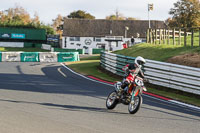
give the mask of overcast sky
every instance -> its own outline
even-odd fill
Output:
[[[177,2],[179,0],[0,0],[0,10],[6,10],[6,9],[15,7],[16,4],[21,6],[27,10],[29,14],[30,14],[32,18],[34,14],[36,11],[39,16],[41,21],[47,24],[48,23],[52,23],[52,19],[56,18],[59,13],[63,16],[67,16],[72,12],[78,10],[83,10],[92,15],[96,17],[96,19],[104,19],[105,17],[115,13],[116,9],[122,14],[126,17],[132,17],[137,18],[143,20],[147,20],[148,18],[148,12],[147,7],[148,3],[153,3],[154,5],[154,10],[150,12],[150,18],[153,20],[166,20],[169,16],[168,11],[169,13],[170,8],[173,8],[173,3]]]

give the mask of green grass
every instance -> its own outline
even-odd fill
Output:
[[[116,54],[119,54],[127,56],[138,57],[136,56],[141,56],[147,59],[150,59],[160,61],[166,61],[167,59],[172,57],[178,55],[189,53],[199,53],[200,55],[200,47],[197,46],[193,47],[188,46],[186,47],[175,45],[166,45],[168,44],[157,45],[145,43],[141,44],[138,44],[126,49],[121,50],[113,52]]]
[[[30,52],[49,52],[49,50],[45,50],[38,48],[16,48],[4,47],[0,47],[0,51],[3,52],[16,51]]]
[[[98,54],[96,55],[95,55],[87,57],[81,58],[82,62],[84,60],[100,60],[100,55]]]
[[[83,59],[83,61],[74,62],[70,62],[66,64],[75,71],[84,75],[89,75],[100,78],[101,79],[106,79],[108,81],[115,81],[116,79],[104,73],[101,73],[103,72],[99,70],[99,64],[100,60],[93,60],[91,59],[87,60]]]
[[[109,74],[102,72],[104,71],[99,70],[99,56],[92,56],[94,57],[81,58],[81,61],[77,62],[73,62],[67,63],[68,66],[75,71],[84,75],[91,75],[104,80],[114,82],[114,81],[118,81],[123,80],[120,77],[112,76]],[[146,89],[148,89],[148,92],[163,96],[177,100],[182,101],[186,103],[194,104],[195,105],[200,106],[200,101],[199,99],[192,96],[191,95],[189,96],[182,95],[172,91],[165,91],[162,89],[155,89],[151,87]]]
[[[167,92],[165,89],[165,91],[161,89],[149,88],[148,88],[147,92],[148,90],[148,92],[163,96],[176,100],[191,104],[195,104],[194,105],[200,106],[200,102],[199,98],[198,98],[186,93],[182,94],[177,93],[176,91],[172,91],[168,90]]]

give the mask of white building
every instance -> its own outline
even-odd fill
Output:
[[[143,41],[146,37],[146,32],[148,28],[148,21],[134,20],[101,20],[97,19],[93,20],[81,19],[65,19],[64,22],[63,27],[62,48],[65,49],[84,49],[87,54],[89,49],[93,49],[102,48],[109,51],[114,51],[123,49],[123,44],[126,43],[130,46],[131,44],[132,46],[131,39],[132,35],[135,39],[134,43],[138,43]],[[151,27],[154,28],[164,28],[164,22],[160,21],[151,21]]]

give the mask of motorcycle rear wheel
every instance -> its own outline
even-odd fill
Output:
[[[128,106],[128,110],[130,114],[134,114],[140,109],[142,102],[142,97],[143,96],[139,95],[134,98],[134,102],[130,102]]]
[[[108,96],[106,101],[106,105],[107,109],[114,109],[118,103],[119,102],[117,98],[117,93],[118,92],[115,91],[111,92]]]

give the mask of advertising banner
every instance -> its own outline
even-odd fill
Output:
[[[25,39],[25,34],[20,34],[12,33],[11,36],[11,38],[16,39]]]
[[[51,45],[44,44],[43,43],[41,48],[47,50],[51,50]]]
[[[21,62],[39,62],[39,53],[37,52],[23,52],[25,53],[21,53]]]
[[[20,62],[20,58],[21,60],[20,55],[21,52],[3,52],[2,55],[2,61],[6,61],[7,62],[11,61],[16,62]]]
[[[58,62],[68,62],[75,61],[79,61],[79,56],[78,52],[60,52],[62,53],[58,53],[57,57],[58,55]]]
[[[39,54],[39,58],[40,62],[57,62],[58,61],[57,56],[57,52],[40,52]]]
[[[4,34],[0,34],[0,38],[2,38],[6,39],[11,38],[11,34],[3,33]]]
[[[24,42],[0,42],[0,47],[24,47]]]

